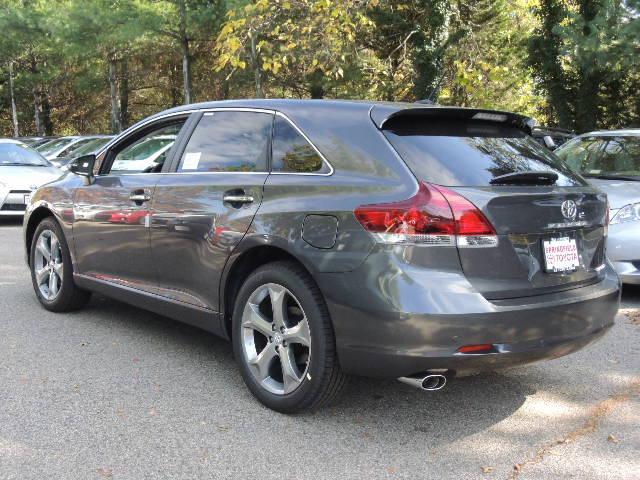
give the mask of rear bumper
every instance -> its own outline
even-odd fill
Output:
[[[620,298],[620,284],[612,266],[607,264],[603,280],[596,284],[558,293],[491,302],[473,291],[472,287],[450,272],[430,283],[426,278],[396,284],[383,272],[372,282],[361,269],[344,275],[342,282],[337,275],[321,275],[320,287],[325,294],[334,325],[339,358],[344,371],[351,374],[378,377],[402,377],[432,369],[448,369],[460,376],[510,367],[562,356],[580,349],[599,338],[613,325]],[[498,353],[480,354],[457,354],[459,346],[492,343]],[[362,294],[362,287],[377,285],[367,291],[367,299]],[[389,274],[398,278],[400,272],[391,270]]]

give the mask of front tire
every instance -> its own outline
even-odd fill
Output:
[[[60,226],[51,216],[41,221],[34,232],[30,253],[30,264],[32,283],[38,299],[45,309],[55,312],[65,312],[79,309],[86,304],[90,297],[90,292],[78,288],[73,281],[73,267],[67,242]]]
[[[307,272],[293,262],[275,262],[260,267],[249,276],[238,293],[233,314],[233,341],[234,353],[246,385],[256,398],[269,408],[284,413],[294,413],[314,410],[330,402],[337,396],[345,382],[345,375],[341,372],[336,354],[334,333],[326,305],[319,289]]]

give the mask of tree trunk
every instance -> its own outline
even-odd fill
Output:
[[[12,113],[12,120],[14,133],[14,137],[19,137],[19,128],[15,98],[13,76],[13,64],[11,61],[9,64],[9,75],[10,97]]]
[[[254,71],[255,84],[256,94],[256,98],[265,98],[264,89],[262,79],[263,73],[261,68],[259,55],[257,49],[257,45],[255,33],[251,31],[251,56],[252,64]]]
[[[312,99],[322,99],[325,94],[325,90],[323,84],[324,73],[320,70],[315,70],[309,77],[309,91]]]
[[[129,76],[128,61],[124,58],[120,63],[121,68],[119,85],[120,109],[120,128],[125,129],[129,124],[129,108]]]
[[[32,91],[34,104],[34,120],[36,132],[36,135],[40,136],[44,136],[45,132],[42,124],[40,115],[41,111],[41,97],[37,87],[33,87]]]
[[[51,105],[49,99],[48,93],[41,91],[41,109],[42,115],[41,120],[44,131],[46,136],[53,136],[53,124],[51,120]]]
[[[120,120],[120,113],[117,83],[117,65],[115,56],[111,55],[108,60],[108,68],[109,66],[108,76],[110,88],[111,116],[111,127],[112,133],[120,133],[121,129]]]
[[[187,15],[185,1],[181,0],[179,3],[180,23],[180,36],[182,55],[183,81],[184,99],[184,104],[189,104],[194,101],[192,93],[191,76],[191,63],[189,39],[187,33]]]
[[[175,107],[179,105],[180,97],[180,82],[178,68],[177,66],[171,66],[170,81],[171,106]]]

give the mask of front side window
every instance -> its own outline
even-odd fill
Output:
[[[267,113],[230,111],[206,112],[200,120],[193,133],[185,149],[178,168],[179,172],[266,172],[273,116]]]
[[[277,172],[312,173],[324,173],[328,172],[328,168],[318,153],[300,133],[284,118],[277,116],[274,123],[273,143],[272,152],[272,171]]]
[[[169,125],[165,125],[146,133],[141,137],[116,152],[109,173],[116,175],[121,174],[144,173],[156,173],[161,171],[164,164],[168,157],[181,129],[186,121],[184,118]]]

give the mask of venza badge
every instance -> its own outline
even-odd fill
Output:
[[[562,215],[568,220],[572,221],[575,220],[577,213],[577,206],[574,200],[567,200],[562,203],[561,208]]]

